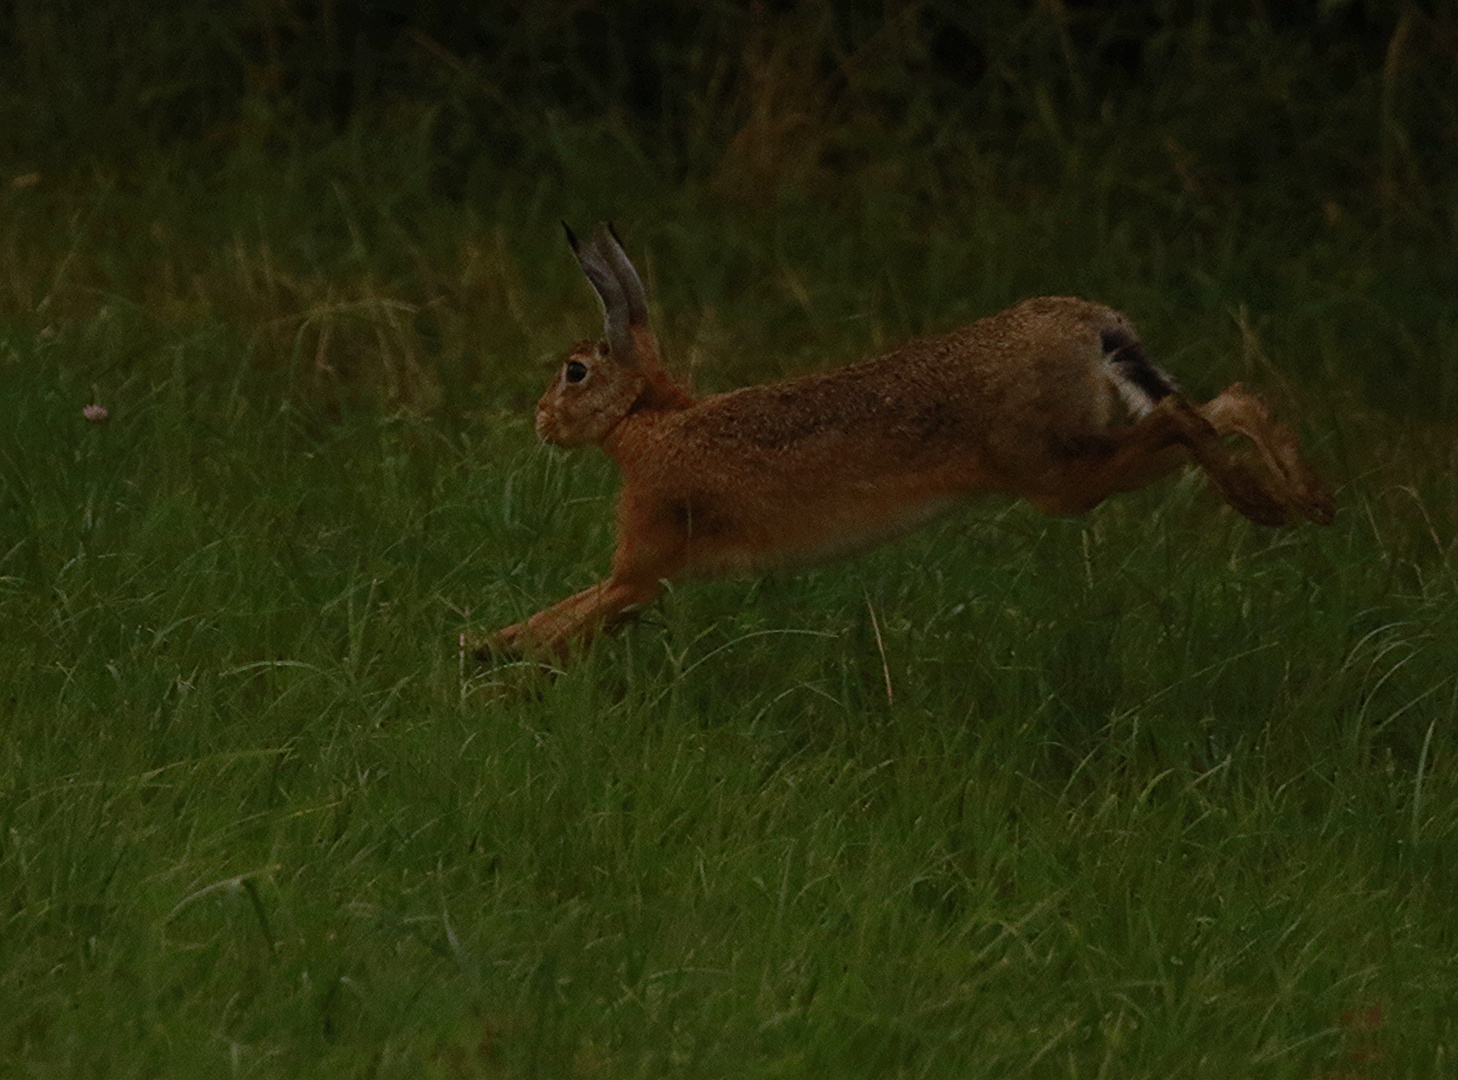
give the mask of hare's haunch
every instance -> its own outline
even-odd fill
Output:
[[[609,578],[487,638],[476,650],[480,657],[528,652],[564,655],[628,608],[653,601],[664,580],[760,571],[860,549],[915,527],[967,498],[989,492],[1021,497],[1049,514],[1083,514],[1112,494],[1139,488],[1193,460],[1231,506],[1259,525],[1280,525],[1293,513],[1325,525],[1333,519],[1332,497],[1301,457],[1295,433],[1273,419],[1263,401],[1236,383],[1202,406],[1185,399],[1168,375],[1147,360],[1129,319],[1110,308],[1073,297],[1036,297],[943,336],[913,341],[868,363],[696,399],[662,369],[642,283],[611,226],[599,225],[586,243],[567,233],[578,261],[603,305],[606,340],[576,343],[536,407],[536,432],[543,440],[562,446],[597,444],[618,464],[622,479],[612,571]],[[1243,434],[1256,446],[1258,462],[1231,457],[1221,437]]]

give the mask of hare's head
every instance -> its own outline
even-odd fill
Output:
[[[589,240],[583,243],[567,228],[567,236],[579,264],[597,294],[603,308],[606,340],[576,342],[536,407],[536,432],[542,440],[561,446],[577,446],[602,442],[619,422],[635,408],[657,407],[686,396],[672,384],[659,366],[657,342],[648,325],[647,303],[643,285],[610,225],[600,223]]]

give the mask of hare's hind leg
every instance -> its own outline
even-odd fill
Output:
[[[1028,498],[1036,507],[1050,513],[1084,513],[1111,495],[1141,488],[1195,458],[1225,499],[1245,516],[1261,525],[1280,525],[1288,518],[1283,501],[1251,466],[1231,456],[1221,443],[1219,430],[1179,395],[1169,394],[1134,424],[1079,443],[1077,449],[1069,452],[1055,483]]]
[[[1334,515],[1331,496],[1300,456],[1298,439],[1291,430],[1273,420],[1264,403],[1237,383],[1198,409],[1183,398],[1168,375],[1150,362],[1129,327],[1116,321],[1100,329],[1106,377],[1136,420],[1130,426],[1073,442],[1055,490],[1031,501],[1052,512],[1083,512],[1113,493],[1141,488],[1193,457],[1225,499],[1245,516],[1262,525],[1282,525],[1291,509],[1320,524],[1330,524]],[[1231,455],[1220,440],[1229,434],[1243,434],[1255,444],[1264,468]]]
[[[1300,455],[1298,438],[1291,429],[1273,419],[1265,403],[1237,382],[1197,410],[1220,435],[1241,434],[1250,439],[1263,459],[1280,499],[1317,524],[1330,524],[1334,517],[1333,500],[1325,486]]]

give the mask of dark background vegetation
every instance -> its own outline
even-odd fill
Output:
[[[806,155],[841,178],[865,165],[876,144],[855,148],[852,136],[914,130],[913,145],[934,144],[942,130],[972,135],[988,151],[1036,150],[1048,139],[1109,139],[1119,127],[1171,125],[1191,140],[1185,151],[1211,169],[1212,194],[1283,179],[1313,194],[1414,210],[1446,201],[1431,185],[1454,173],[1453,65],[1458,48],[1458,18],[1449,5],[1383,2],[1024,3],[671,4],[505,3],[492,5],[262,2],[164,7],[8,0],[0,26],[6,108],[3,148],[9,161],[49,168],[132,161],[190,143],[197,165],[218,167],[251,136],[279,151],[350,130],[423,125],[437,195],[465,198],[473,162],[512,170],[539,167],[550,124],[607,123],[641,146],[667,180],[709,180],[724,151],[777,93],[791,94],[779,124],[798,124],[813,136]],[[1171,161],[1140,161],[1163,180]],[[848,120],[841,146],[820,143]],[[1050,163],[1033,159],[1019,171],[1035,174]]]
[[[1083,275],[1154,281],[1174,304],[1290,311],[1318,305],[1325,326],[1381,355],[1359,378],[1376,404],[1447,417],[1458,404],[1453,358],[1433,330],[1454,324],[1453,242],[1458,201],[1458,17],[1451,5],[1333,0],[1317,3],[889,3],[105,4],[9,0],[0,13],[0,159],[7,168],[4,307],[12,317],[96,309],[108,295],[243,329],[263,362],[318,348],[316,333],[349,334],[317,310],[379,299],[414,321],[410,343],[376,311],[370,348],[385,334],[393,360],[357,379],[432,404],[483,377],[477,350],[534,347],[531,299],[505,340],[497,317],[519,283],[535,299],[561,256],[554,219],[611,216],[667,271],[657,283],[669,316],[754,294],[774,256],[817,258],[896,337],[963,315],[948,286],[960,274],[967,315],[1031,291],[1075,291]],[[1032,254],[1003,281],[984,285],[966,250],[975,221]],[[331,336],[329,372],[369,367]],[[1315,375],[1305,348],[1288,365]]]

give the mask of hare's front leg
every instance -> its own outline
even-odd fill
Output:
[[[685,567],[688,538],[682,523],[686,515],[677,511],[678,500],[664,498],[655,492],[623,491],[618,508],[618,542],[610,577],[530,617],[523,623],[514,624],[492,634],[474,651],[477,658],[488,661],[498,654],[519,655],[530,652],[550,653],[565,659],[573,644],[585,644],[597,631],[630,609],[653,602],[665,581],[678,577]]]
[[[473,651],[478,659],[489,662],[495,654],[518,655],[539,652],[565,659],[573,643],[585,643],[605,623],[609,622],[629,608],[651,602],[659,590],[658,581],[622,580],[611,578],[583,590],[519,623],[504,628],[491,635]]]

